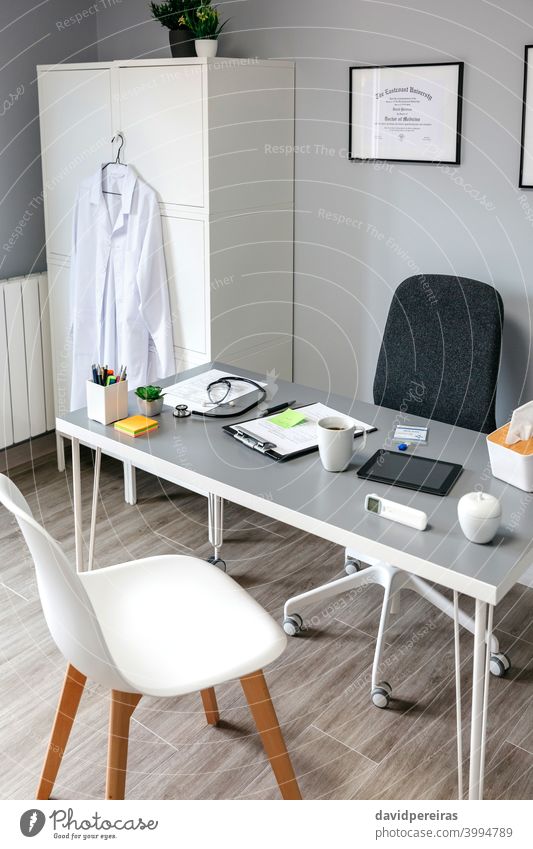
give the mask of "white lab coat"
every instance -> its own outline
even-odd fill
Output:
[[[171,316],[159,208],[155,192],[137,176],[131,167],[112,164],[81,183],[75,208],[70,290],[71,302],[73,364],[70,406],[75,409],[86,405],[85,381],[91,377],[91,363],[99,363],[117,369],[122,365],[127,366],[129,389],[174,374],[174,363]],[[119,194],[104,194],[102,189]]]

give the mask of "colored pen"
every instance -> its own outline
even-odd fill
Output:
[[[292,406],[292,404],[296,403],[296,400],[292,400],[294,401],[284,402],[269,408],[263,413],[263,417],[269,416],[274,413],[282,411]]]

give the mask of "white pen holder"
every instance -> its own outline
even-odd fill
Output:
[[[123,381],[107,386],[102,386],[89,380],[87,382],[87,412],[88,418],[99,422],[104,425],[107,425],[124,418],[128,416],[128,381]]]

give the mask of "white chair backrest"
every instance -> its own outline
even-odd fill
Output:
[[[85,675],[107,687],[121,689],[124,682],[117,671],[108,651],[93,609],[74,567],[57,542],[34,518],[24,497],[12,481],[0,473],[0,502],[15,515],[35,564],[38,586],[42,607],[49,630],[57,646],[68,662]]]

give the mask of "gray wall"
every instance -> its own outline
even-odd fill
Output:
[[[66,20],[91,5],[80,0],[54,0],[39,4],[34,0],[2,0],[0,7],[0,52],[2,72],[0,90],[0,279],[45,269],[40,148],[36,76],[36,65],[68,61],[87,61],[96,59],[96,15],[105,13],[102,8],[81,18],[81,22]],[[97,10],[102,0],[93,3]]]
[[[503,295],[506,311],[506,328],[498,416],[503,420],[518,401],[533,398],[533,370],[529,368],[530,342],[530,294],[533,289],[533,193],[517,190],[524,44],[533,41],[533,10],[530,0],[507,0],[504,10],[484,0],[410,0],[410,10],[392,2],[357,0],[247,0],[222,4],[232,21],[220,46],[225,55],[293,58],[297,61],[296,142],[302,147],[296,158],[296,241],[295,376],[299,381],[369,398],[379,343],[392,291],[412,271],[455,273],[494,283]],[[455,60],[465,61],[462,164],[455,173],[430,165],[395,164],[383,169],[347,161],[348,65]],[[98,18],[99,58],[168,55],[166,32],[149,19],[146,0],[129,0]],[[328,212],[351,219],[352,223],[335,223],[325,217]]]

